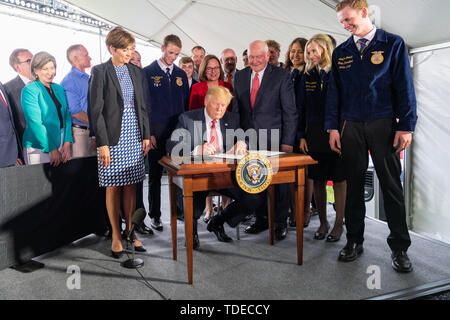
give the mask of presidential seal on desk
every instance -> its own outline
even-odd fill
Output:
[[[238,184],[241,189],[248,193],[253,194],[257,194],[261,193],[267,189],[270,185],[272,180],[273,174],[271,163],[267,158],[263,157],[258,154],[251,154],[242,159],[239,163],[236,170],[236,179]]]

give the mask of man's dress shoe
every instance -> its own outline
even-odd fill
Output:
[[[260,225],[255,223],[249,226],[245,229],[245,232],[249,234],[257,234],[264,231],[268,229],[268,226],[266,225]]]
[[[413,269],[412,264],[406,252],[404,251],[393,251],[391,256],[392,260],[392,266],[394,270],[400,273],[408,273],[412,271]]]
[[[137,225],[136,232],[143,234],[154,235],[154,233],[152,229],[147,226],[146,226],[144,222],[142,222],[138,227]]]
[[[340,251],[338,260],[344,262],[350,262],[355,260],[359,257],[358,256],[362,254],[364,250],[362,244],[358,244],[353,242],[347,242],[346,246]]]
[[[288,232],[288,228],[286,227],[277,227],[275,230],[275,239],[278,241],[284,240],[286,237]]]
[[[224,230],[223,225],[217,224],[216,225],[216,220],[213,218],[210,222],[207,227],[207,229],[209,232],[213,232],[216,236],[219,242],[231,242],[234,240],[227,235],[226,234]]]
[[[163,231],[163,226],[160,219],[158,218],[152,218],[151,221],[151,227],[156,230],[160,232]]]
[[[198,234],[194,234],[193,237],[193,250],[198,250],[200,246],[200,243]]]

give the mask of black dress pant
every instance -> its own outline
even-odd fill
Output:
[[[227,223],[234,228],[248,215],[255,211],[259,207],[264,204],[266,197],[266,193],[258,194],[250,194],[238,188],[232,188],[216,191],[221,195],[229,197],[235,200],[226,208],[219,213],[217,217],[220,223]],[[197,221],[201,216],[205,208],[205,201],[210,191],[206,192],[195,192],[193,198],[193,209],[194,233],[197,233]]]
[[[280,227],[287,227],[287,219],[289,215],[290,201],[289,184],[279,184],[275,186],[275,215],[274,219],[275,224],[275,228]],[[264,200],[259,207],[255,210],[256,219],[255,223],[258,225],[268,225],[268,212],[267,191],[262,193],[264,196]]]
[[[395,134],[395,121],[391,119],[382,119],[366,123],[346,121],[342,124],[341,136],[343,160],[347,178],[347,195],[345,215],[345,220],[347,231],[347,240],[360,244],[364,242],[365,217],[366,211],[364,197],[365,174],[368,167],[368,154],[370,150],[374,165],[380,184],[384,199],[384,206],[390,233],[387,242],[392,250],[407,251],[411,243],[406,220],[406,214],[403,190],[401,182],[401,165],[399,155],[393,146]]]
[[[148,192],[149,214],[150,218],[156,219],[160,219],[161,215],[161,183],[163,168],[158,162],[165,154],[165,146],[163,140],[157,140],[158,149],[150,150],[148,154],[149,169]]]

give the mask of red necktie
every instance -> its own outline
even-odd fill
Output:
[[[1,101],[4,105],[9,112],[9,110],[7,104],[4,98],[3,99],[3,95],[4,94],[0,93],[0,99]]]
[[[227,83],[231,85],[232,85],[232,77],[231,73],[228,73],[227,78]]]
[[[253,109],[255,106],[256,100],[260,85],[260,82],[258,73],[256,73],[255,78],[254,77],[251,93],[251,103]]]
[[[210,137],[210,144],[215,147],[216,151],[216,152],[220,152],[219,138],[218,135],[216,127],[216,120],[212,120],[212,123]]]

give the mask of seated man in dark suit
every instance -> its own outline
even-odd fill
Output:
[[[205,108],[191,111],[181,115],[176,128],[171,138],[167,142],[167,150],[172,157],[183,156],[208,156],[225,152],[238,155],[248,154],[247,147],[245,141],[237,141],[233,132],[239,128],[239,116],[225,111],[230,103],[232,96],[228,89],[224,87],[218,86],[209,89],[205,99]],[[237,188],[217,191],[221,194],[236,200],[211,220],[208,225],[208,231],[214,232],[220,242],[229,242],[233,240],[225,234],[223,225],[226,221],[233,228],[249,214],[264,203],[264,195],[251,195]],[[197,221],[205,209],[205,202],[208,192],[195,192],[194,197],[194,249],[198,249],[199,245],[197,230]]]

